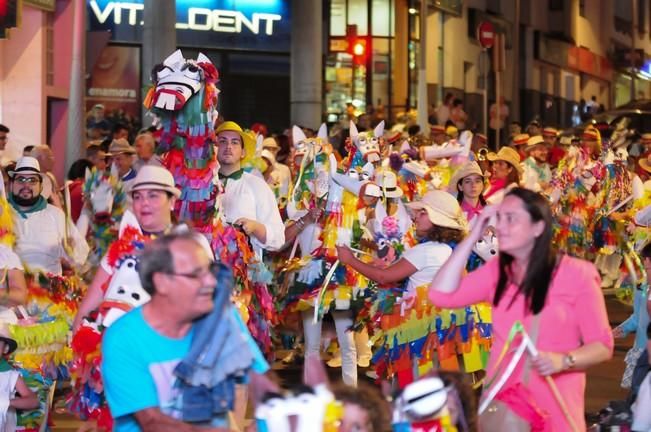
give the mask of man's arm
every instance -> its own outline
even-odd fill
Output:
[[[133,414],[143,432],[200,432],[220,432],[227,431],[230,429],[224,428],[205,428],[191,425],[175,419],[162,413],[159,408],[148,408],[137,412]]]

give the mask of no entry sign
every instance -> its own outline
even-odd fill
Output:
[[[477,28],[477,38],[482,48],[487,49],[492,47],[494,43],[495,37],[495,32],[494,27],[492,23],[488,21],[482,21]]]

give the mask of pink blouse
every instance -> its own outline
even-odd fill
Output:
[[[560,263],[547,295],[546,304],[541,312],[536,346],[539,351],[566,353],[593,342],[600,342],[612,351],[614,343],[600,286],[600,278],[594,264],[564,255]],[[499,258],[494,258],[483,266],[464,277],[456,292],[448,294],[430,289],[430,299],[437,307],[454,308],[481,302],[492,303],[499,275]],[[530,336],[533,316],[525,307],[524,296],[518,295],[509,308],[517,288],[512,283],[504,293],[498,306],[493,306],[493,344],[487,369],[487,382],[495,373],[495,363],[505,344],[514,322],[520,319]],[[580,369],[555,374],[553,378],[579,430],[585,430],[584,410],[585,372]],[[531,367],[527,385],[540,408],[548,412],[553,431],[566,431],[571,430],[546,381]],[[504,388],[522,380],[524,360],[522,359],[506,384]],[[510,354],[519,344],[511,343],[513,348],[500,365],[501,371],[511,359]]]

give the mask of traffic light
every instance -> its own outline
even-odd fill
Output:
[[[354,37],[349,39],[348,51],[353,57],[353,63],[356,65],[366,65],[366,58],[368,50],[367,38],[361,37]]]

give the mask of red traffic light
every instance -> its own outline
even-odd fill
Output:
[[[353,44],[352,53],[357,56],[363,56],[365,53],[365,44],[359,41],[358,41]]]

